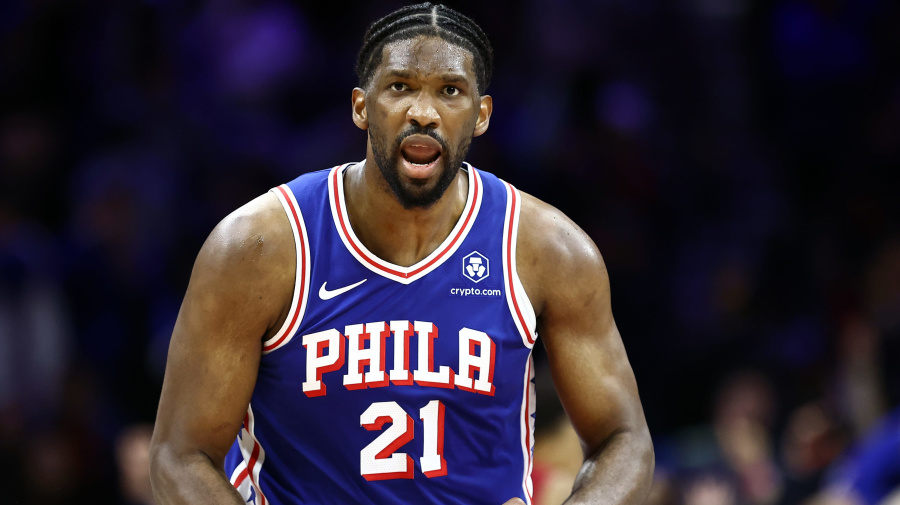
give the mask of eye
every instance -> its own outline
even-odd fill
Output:
[[[401,92],[408,89],[408,87],[405,83],[399,82],[394,82],[388,87],[393,91]]]
[[[456,96],[460,94],[461,93],[460,89],[454,86],[450,85],[451,86],[446,86],[444,89],[444,93],[450,96]]]

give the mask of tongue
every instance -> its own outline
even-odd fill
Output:
[[[405,147],[404,147],[402,151],[405,158],[412,163],[424,165],[434,161],[439,155],[439,151],[433,147],[417,145],[410,145]]]

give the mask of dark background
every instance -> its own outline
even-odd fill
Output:
[[[449,1],[481,24],[495,45],[494,112],[489,133],[475,140],[468,160],[563,210],[589,233],[604,255],[612,282],[613,308],[636,375],[657,451],[658,481],[669,486],[661,500],[691,503],[690,485],[704,474],[732,486],[738,503],[798,503],[827,484],[849,449],[900,403],[900,210],[894,173],[900,168],[900,6],[891,0],[772,0],[529,0],[517,3]],[[185,1],[165,0],[3,0],[0,9],[0,471],[12,485],[0,493],[3,503],[137,503],[123,483],[122,440],[153,422],[170,334],[198,247],[220,219],[253,197],[302,173],[365,157],[365,136],[349,120],[355,56],[368,23],[402,4],[398,2]]]

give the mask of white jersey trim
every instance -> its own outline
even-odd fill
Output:
[[[254,490],[256,495],[253,501],[254,505],[265,505],[269,503],[261,489],[260,474],[265,460],[266,452],[255,436],[255,418],[252,410],[252,406],[248,405],[248,409],[238,439],[238,443],[243,460],[231,475],[230,482],[239,492],[245,501],[249,501]]]
[[[468,193],[466,205],[454,228],[441,245],[425,258],[412,266],[404,267],[383,260],[372,253],[359,241],[350,224],[346,207],[343,184],[343,174],[349,164],[333,168],[329,176],[329,198],[335,227],[347,250],[365,267],[377,274],[403,284],[407,285],[424,276],[438,267],[451,257],[463,242],[474,223],[481,206],[483,194],[483,185],[480,174],[470,165],[465,164],[468,175]]]
[[[511,185],[503,181],[507,194],[507,202],[503,236],[503,272],[506,289],[506,297],[512,317],[526,347],[533,348],[537,338],[536,329],[536,317],[534,309],[517,273],[516,257],[518,228],[521,206],[521,197],[518,191]]]
[[[263,354],[267,354],[287,344],[293,338],[303,319],[308,301],[310,280],[310,248],[306,228],[300,208],[292,191],[287,185],[282,185],[270,190],[275,194],[282,205],[288,217],[294,238],[296,253],[296,271],[294,289],[290,310],[281,328],[274,336],[263,343]]]
[[[529,354],[528,360],[525,369],[523,395],[521,407],[520,428],[524,468],[522,486],[526,500],[526,505],[531,505],[533,497],[533,483],[532,479],[534,439],[534,426],[535,420],[533,416],[536,410],[536,398],[533,380],[534,374],[533,356]]]

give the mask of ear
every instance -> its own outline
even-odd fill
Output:
[[[368,121],[367,116],[365,91],[361,88],[358,87],[353,89],[352,94],[352,118],[355,125],[362,130],[368,130]]]
[[[485,95],[481,97],[479,111],[473,135],[475,137],[482,135],[488,128],[492,111],[492,97],[489,95]]]

